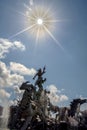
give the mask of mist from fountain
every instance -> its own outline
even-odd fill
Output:
[[[9,103],[6,99],[3,104],[3,110],[1,118],[1,123],[0,130],[8,130],[7,125],[8,125],[9,113]]]

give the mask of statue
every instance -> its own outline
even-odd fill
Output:
[[[18,103],[16,106],[12,106],[11,109],[8,127],[10,128],[10,130],[14,129],[15,130],[55,130],[65,130],[67,126],[68,123],[71,128],[72,128],[72,121],[76,123],[73,123],[73,127],[76,124],[77,127],[78,125],[83,123],[83,120],[81,121],[78,120],[79,117],[74,115],[77,114],[77,116],[79,112],[79,108],[81,104],[86,103],[87,103],[87,99],[74,99],[71,103],[69,108],[65,107],[59,107],[52,104],[49,97],[50,92],[43,88],[43,84],[46,80],[46,78],[43,78],[43,73],[44,75],[46,69],[45,66],[42,70],[41,67],[37,72],[33,78],[34,80],[37,76],[37,78],[34,85],[29,82],[29,81],[22,83],[21,87],[20,85],[20,90],[24,90],[22,98]],[[85,124],[87,124],[87,123],[82,124],[84,125],[82,126],[87,126]],[[35,88],[38,87],[38,89]]]
[[[25,90],[21,101],[20,103],[20,107],[24,107],[25,105],[25,108],[29,105],[30,101],[34,100],[35,98],[35,96],[36,92],[35,94],[36,91],[34,86],[27,81],[28,82],[23,83],[20,88],[20,90]]]
[[[78,109],[78,113],[79,111],[80,107],[79,109],[80,105],[82,105],[82,104],[87,102],[87,99],[83,99],[77,98],[79,99],[75,99],[71,102],[70,106],[71,106],[70,114],[72,117],[75,116],[75,112],[76,114]]]
[[[46,111],[47,103],[47,98],[46,94],[49,93],[45,90],[43,90],[41,89],[38,91],[36,91],[36,90],[35,86],[34,86],[27,81],[27,82],[22,83],[21,88],[20,86],[20,90],[25,90],[23,94],[22,100],[20,101],[19,106],[18,112],[17,112],[15,120],[18,120],[18,122],[19,123],[15,122],[16,124],[16,128],[20,129],[21,130],[26,130],[26,128],[27,128],[30,123],[31,125],[31,119],[33,123],[33,117],[39,116],[42,117],[43,122],[47,121],[46,120],[46,113],[45,115]],[[21,127],[17,127],[17,124],[21,124],[20,123],[20,121],[23,117],[25,120]],[[37,95],[38,92],[41,94],[38,96]],[[40,90],[41,90],[42,90],[41,92]]]
[[[35,99],[35,92],[36,92],[35,88],[31,83],[30,85],[29,81],[22,83],[21,88],[20,86],[20,90],[24,90],[23,96],[17,107],[15,109],[15,113],[13,117],[14,121],[13,119],[12,126],[12,128],[16,128],[22,130],[21,128],[22,124],[20,123],[22,118],[24,118],[26,121],[23,126],[23,130],[25,130],[32,118],[32,113],[33,115],[32,110],[32,101],[36,100]],[[26,126],[25,124],[26,122]]]
[[[45,68],[46,70],[45,66],[42,71],[41,67],[33,78],[34,80],[37,76],[37,79],[35,83],[35,87],[37,85],[38,86],[40,91],[44,90],[43,89],[42,83],[43,84],[46,80],[46,78],[43,79],[42,75],[45,73]]]

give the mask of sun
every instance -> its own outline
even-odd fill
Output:
[[[43,20],[40,18],[37,19],[37,24],[39,25],[43,25]]]
[[[60,43],[58,41],[53,34],[54,29],[55,27],[55,23],[57,23],[61,21],[62,20],[57,19],[59,20],[55,19],[55,18],[53,14],[53,11],[49,8],[47,6],[47,8],[43,6],[39,5],[41,6],[34,6],[30,9],[27,5],[26,12],[24,13],[19,13],[21,14],[25,17],[27,25],[26,25],[27,27],[20,31],[10,37],[10,39],[19,35],[27,31],[27,32],[31,33],[32,37],[35,38],[36,38],[36,42],[38,42],[39,39],[43,39],[44,38],[48,35],[52,38],[59,47],[64,50],[64,49]]]
[[[33,10],[29,11],[27,9],[26,14],[26,16],[27,26],[31,26],[29,27],[34,26],[28,31],[33,34],[33,36],[37,37],[36,38],[36,39],[40,39],[46,36],[48,32],[46,31],[49,30],[51,31],[53,27],[54,22],[53,21],[54,19],[52,14],[50,10],[50,9],[45,8],[45,7],[38,6],[33,8],[31,9]]]

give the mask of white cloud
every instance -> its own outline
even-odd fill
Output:
[[[10,62],[8,66],[4,63],[5,62],[0,61],[0,104],[4,105],[2,104],[4,103],[3,101],[7,100],[8,98],[10,103],[10,99],[11,93],[8,93],[6,90],[8,89],[4,90],[6,89],[4,88],[11,87],[13,88],[13,92],[15,88],[15,93],[17,93],[21,94],[21,92],[18,87],[19,86],[25,81],[25,80],[24,76],[27,75],[32,76],[36,73],[35,69],[32,68],[30,69],[23,65],[19,63],[14,62]],[[7,39],[1,38],[0,39],[0,59],[2,59],[6,57],[6,54],[10,52],[10,50],[15,50],[17,49],[23,51],[25,50],[25,46],[19,41],[11,41]],[[11,103],[13,103],[12,100]]]
[[[68,99],[69,98],[65,95],[60,93],[60,89],[59,91],[58,89],[55,85],[51,85],[46,88],[50,91],[50,94],[48,94],[49,97],[51,102],[53,103],[51,104],[58,104],[60,102],[67,101]]]
[[[25,50],[25,46],[19,41],[15,41],[13,42],[13,46],[15,49],[19,49],[23,51]]]
[[[25,8],[29,10],[27,12],[26,10],[26,15],[28,15],[30,10],[31,12],[32,10],[32,6],[34,5],[34,1],[33,0],[29,0],[29,5],[27,5],[24,3]]]
[[[49,89],[51,93],[57,93],[58,91],[57,87],[55,85],[51,85],[47,87],[49,88],[47,89]]]
[[[34,3],[33,0],[30,0],[29,3],[31,7]]]
[[[4,89],[0,89],[0,98],[2,99],[6,98],[10,98],[11,94],[10,96],[10,93],[6,92]]]
[[[7,53],[9,53],[10,49],[18,49],[22,51],[26,50],[25,49],[25,46],[19,41],[13,41],[13,42],[7,39],[1,38],[0,39],[0,59],[1,59],[5,58]]]
[[[21,84],[24,80],[24,77],[21,75],[15,74],[11,74],[10,76],[10,80],[8,81],[11,81],[11,85],[17,85]]]
[[[64,95],[60,95],[60,102],[65,101],[69,100],[68,99],[68,97],[67,96],[63,94]]]
[[[7,66],[4,62],[0,61],[0,100],[1,98],[0,103],[1,104],[3,105],[3,101],[8,98],[10,99],[10,95],[12,95],[5,91],[5,88],[10,87],[12,87],[13,91],[13,93],[14,91],[17,97],[17,95],[21,96],[23,92],[20,91],[19,87],[25,80],[24,75],[28,75],[31,76],[36,72],[33,68],[31,69],[30,69],[19,63],[14,62],[10,62],[10,65]]]
[[[8,66],[7,67],[5,63],[0,61],[0,87],[8,87],[12,86],[19,85],[23,82],[24,82],[25,78],[24,80],[24,75],[26,75],[33,76],[36,72],[36,70],[32,68],[33,69],[30,69],[19,63],[14,62],[10,62],[10,65]]]
[[[18,73],[22,75],[28,75],[33,76],[36,72],[36,70],[32,68],[30,69],[19,63],[14,62],[10,62],[10,70],[16,73]]]
[[[12,74],[8,66],[6,66],[6,64],[0,61],[0,87],[4,87],[11,86],[18,84],[20,84],[24,81],[24,77],[21,75],[14,73]]]
[[[21,91],[18,86],[14,86],[14,89],[15,93],[20,94],[21,92]]]

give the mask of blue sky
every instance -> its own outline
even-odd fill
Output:
[[[4,43],[1,40],[2,38],[5,43],[6,38],[7,39],[12,43],[15,41],[20,41],[20,47],[16,46],[14,50],[13,48],[15,47],[10,47],[7,49],[8,53],[4,51],[3,54],[7,55],[4,58],[0,57],[1,63],[1,64],[4,63],[7,67],[8,70],[10,67],[10,75],[11,77],[13,73],[18,75],[19,74],[25,78],[25,80],[29,80],[33,82],[32,78],[32,74],[25,74],[25,75],[17,72],[17,70],[14,72],[11,67],[10,63],[19,63],[22,65],[26,66],[26,68],[32,68],[36,70],[41,67],[42,68],[45,64],[47,73],[43,76],[47,78],[47,82],[44,85],[45,87],[54,84],[61,92],[60,96],[61,95],[65,95],[69,98],[68,101],[62,102],[63,105],[68,104],[74,98],[82,96],[83,97],[87,97],[87,12],[87,1],[85,0],[33,0],[33,6],[37,5],[41,5],[45,6],[46,5],[49,9],[50,7],[53,14],[54,12],[55,19],[57,19],[61,21],[56,23],[55,23],[53,32],[51,32],[54,36],[57,39],[64,49],[63,51],[49,35],[45,37],[44,38],[43,40],[39,40],[39,42],[36,46],[35,39],[35,38],[31,35],[29,31],[24,32],[17,36],[10,39],[11,36],[22,30],[27,27],[26,26],[26,18],[18,12],[25,14],[25,13],[27,9],[25,8],[25,4],[29,6],[30,1],[28,0],[14,0],[16,1],[8,0],[1,0],[0,2],[0,44]],[[0,86],[1,90],[3,89],[7,91],[7,93],[12,93],[10,97],[10,100],[13,96],[14,98],[13,89],[14,84],[10,85],[6,85],[4,82],[5,85]]]

